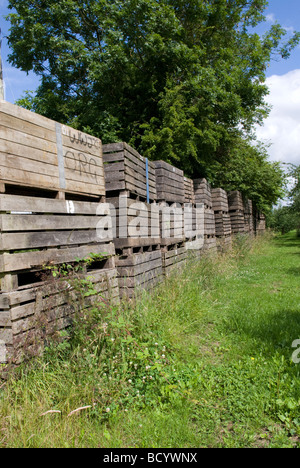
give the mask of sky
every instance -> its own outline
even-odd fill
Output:
[[[259,140],[271,145],[268,150],[271,161],[278,161],[286,163],[300,164],[300,44],[292,53],[291,57],[287,60],[273,61],[267,71],[266,83],[270,92],[266,100],[272,107],[269,117],[264,122],[264,126],[256,128],[256,133]],[[5,83],[5,99],[13,103],[23,95],[26,90],[34,91],[40,82],[33,73],[26,74],[8,64],[7,57],[10,51],[5,37],[8,33],[10,25],[3,17],[9,13],[7,0],[0,0],[0,26],[2,30],[3,39],[2,50],[3,68]],[[287,30],[287,38],[295,30],[300,32],[300,0],[269,0],[269,5],[265,13],[267,20],[266,25],[261,27],[261,33],[277,21]]]

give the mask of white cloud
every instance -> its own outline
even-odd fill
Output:
[[[256,132],[259,140],[273,145],[269,148],[270,159],[274,161],[279,161],[289,163],[300,164],[300,69],[294,70],[282,76],[275,75],[267,78],[266,83],[270,91],[267,101],[272,107],[269,117],[265,121],[263,127],[258,127]]]
[[[266,17],[267,22],[274,23],[276,22],[276,19],[274,14],[272,12],[270,15],[269,13]]]

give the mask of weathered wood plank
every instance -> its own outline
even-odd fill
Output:
[[[44,216],[28,214],[2,214],[0,217],[0,224],[2,227],[2,233],[7,232],[41,231],[58,230],[88,229],[96,229],[97,225],[103,217],[101,216],[86,216],[80,215],[76,216],[68,215],[63,216],[51,215],[42,215]]]
[[[72,230],[63,232],[58,231],[50,232],[37,232],[9,233],[0,235],[0,250],[5,251],[19,250],[67,246],[86,244],[97,244],[101,241],[97,234],[97,229],[92,229],[94,230],[76,231]],[[112,238],[107,237],[106,241],[112,241]]]
[[[96,202],[86,202],[54,199],[31,197],[27,197],[4,194],[0,196],[0,212],[29,212],[43,214],[47,213],[50,214],[60,214],[93,215],[97,215],[97,210],[101,210],[104,205]]]
[[[70,247],[62,249],[51,249],[43,251],[19,253],[11,254],[5,253],[0,256],[0,267],[2,272],[8,272],[26,270],[43,267],[48,264],[56,265],[57,264],[74,262],[76,258],[83,259],[92,253],[97,254],[101,254],[106,257],[114,254],[114,248],[112,244],[95,244],[97,245],[90,246]]]

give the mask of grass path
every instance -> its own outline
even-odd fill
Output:
[[[298,355],[291,343],[300,338],[300,242],[293,233],[280,238],[256,240],[252,247],[244,240],[240,240],[231,254],[215,259],[204,259],[199,263],[191,263],[184,272],[171,278],[151,296],[145,295],[132,309],[124,306],[107,320],[110,335],[99,339],[99,329],[92,328],[76,335],[75,343],[49,349],[44,358],[21,372],[21,379],[10,381],[0,394],[0,447],[268,447],[300,447],[300,365],[292,361],[292,354]],[[67,417],[72,410],[87,405],[92,407]],[[40,415],[51,409],[60,410],[61,414]]]

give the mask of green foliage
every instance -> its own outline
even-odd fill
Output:
[[[267,222],[268,226],[275,231],[280,233],[285,234],[296,229],[298,225],[298,220],[296,215],[294,211],[291,206],[281,206],[283,207],[274,208],[268,217]]]
[[[17,11],[10,15],[11,27],[9,41],[12,51],[10,58],[12,64],[26,71],[32,70],[41,77],[41,84],[34,96],[29,94],[18,103],[43,115],[86,131],[101,138],[103,142],[126,141],[152,159],[163,159],[183,169],[187,176],[207,176],[214,185],[221,181],[227,186],[248,191],[258,172],[265,175],[263,191],[259,185],[253,189],[261,207],[271,205],[281,189],[278,168],[261,157],[261,151],[251,147],[249,140],[254,124],[262,122],[268,111],[264,98],[268,92],[264,82],[266,69],[274,54],[287,59],[300,40],[299,34],[295,33],[289,41],[284,43],[285,29],[276,23],[262,38],[253,29],[265,20],[264,13],[267,4],[266,0],[235,1],[219,0],[194,0],[189,2],[168,0],[159,1],[153,0],[96,0],[86,1],[64,0],[59,3],[53,0],[10,0],[8,5]],[[233,178],[230,171],[236,171],[236,161],[240,170],[242,165],[250,167]]]

